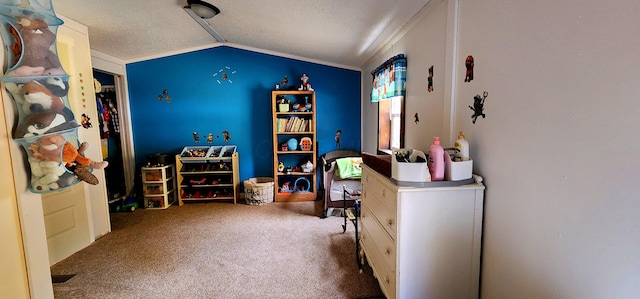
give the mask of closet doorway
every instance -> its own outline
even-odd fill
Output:
[[[96,102],[98,119],[94,120],[88,120],[91,126],[97,126],[100,132],[101,144],[104,160],[108,161],[109,165],[105,170],[105,175],[108,198],[110,203],[115,202],[127,196],[127,186],[124,174],[125,172],[123,155],[120,118],[122,114],[119,109],[116,88],[116,76],[94,69],[93,74],[95,80]]]

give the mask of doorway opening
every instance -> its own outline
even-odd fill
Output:
[[[119,120],[121,114],[119,109],[114,75],[102,72],[94,68],[93,73],[94,78],[97,82],[95,83],[97,112],[98,118],[92,125],[99,127],[102,151],[104,160],[109,162],[109,166],[105,170],[105,176],[108,198],[110,204],[125,198],[127,195],[127,188],[125,178],[122,173],[125,173],[122,146],[120,121]]]

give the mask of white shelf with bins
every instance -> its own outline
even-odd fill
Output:
[[[239,167],[237,147],[234,145],[227,145],[223,146],[203,146],[185,147],[182,152],[176,156],[178,187],[178,195],[179,205],[183,205],[185,201],[230,201],[236,204],[239,193]]]
[[[175,190],[176,186],[175,173],[175,168],[173,164],[168,165],[152,167],[141,167],[144,199],[144,207],[148,209],[165,209],[174,203],[176,199]]]

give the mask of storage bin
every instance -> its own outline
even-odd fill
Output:
[[[186,159],[192,158],[195,159],[199,159],[206,158],[210,150],[210,146],[190,146],[188,147],[184,147],[180,155],[181,158]]]
[[[248,205],[260,205],[273,202],[274,196],[274,182],[273,178],[263,177],[259,177],[257,178],[252,178],[244,181],[245,200]]]
[[[413,149],[401,149],[397,150],[394,150],[391,159],[391,174],[393,179],[404,182],[429,182],[431,180],[424,152]],[[409,162],[398,162],[395,155],[400,151],[408,151],[410,157],[413,157],[413,161]],[[416,157],[421,157],[424,162],[416,162]]]
[[[231,157],[236,151],[236,148],[238,148],[234,145],[226,145],[222,147],[219,158],[227,157]]]
[[[450,181],[456,181],[470,179],[472,176],[473,160],[455,162],[451,160],[450,155],[445,154],[445,180]]]

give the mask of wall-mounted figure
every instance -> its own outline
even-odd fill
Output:
[[[474,67],[474,60],[473,56],[469,55],[466,59],[465,61],[466,73],[464,82],[469,82],[473,80],[474,74],[473,75]]]

